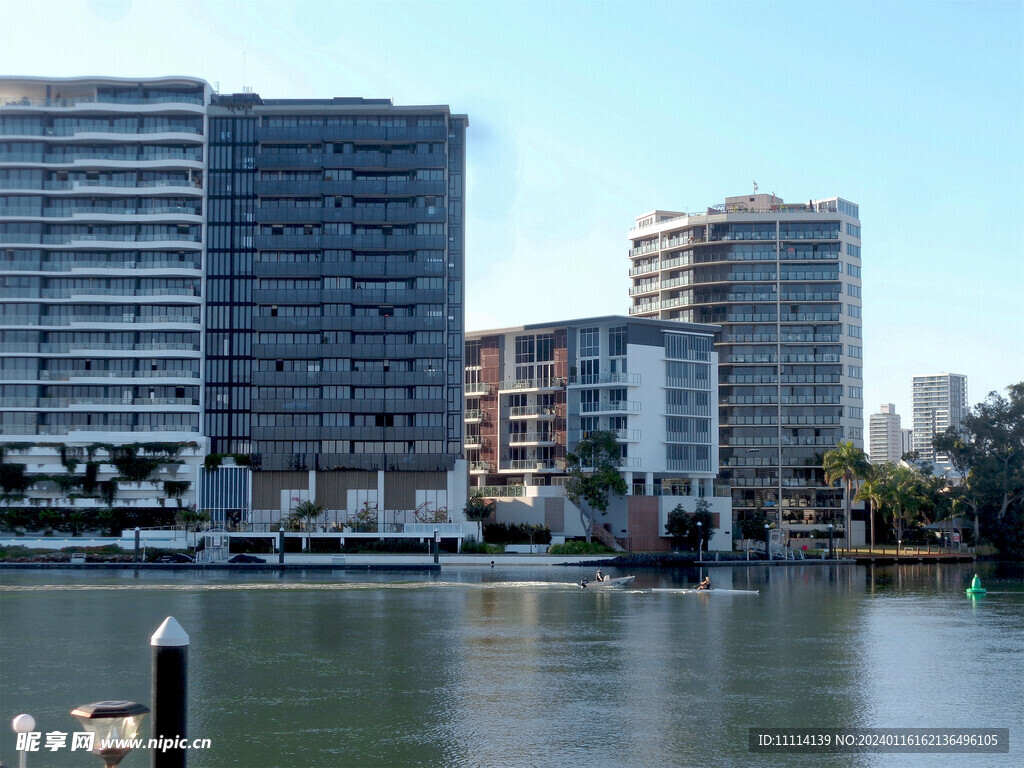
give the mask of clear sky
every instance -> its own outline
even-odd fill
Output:
[[[1024,377],[1024,1],[983,0],[978,2],[486,2],[225,2],[3,0],[0,4],[0,74],[149,76],[179,74],[205,78],[225,93],[247,86],[266,97],[390,96],[397,104],[444,104],[469,115],[467,215],[467,326],[469,330],[628,312],[628,231],[636,215],[652,209],[697,210],[758,186],[791,202],[840,195],[859,204],[863,228],[865,419],[883,402],[894,402],[909,427],[912,375],[946,371],[967,374],[971,403]]]

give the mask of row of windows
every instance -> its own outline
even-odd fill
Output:
[[[848,368],[848,376],[852,378],[858,379],[862,379],[862,367],[850,365]]]
[[[850,223],[846,223],[845,228],[848,235],[861,239],[861,227]]]
[[[850,263],[846,263],[846,271],[847,275],[857,278],[861,278],[861,269],[860,267]]]
[[[855,399],[863,399],[863,388],[856,386],[849,386],[847,389],[848,397]]]
[[[848,356],[858,359],[862,357],[862,348],[858,346],[851,345],[847,345],[847,352]]]
[[[847,315],[852,317],[861,318],[862,314],[862,309],[860,306],[847,304],[846,307],[846,311]]]
[[[712,343],[711,337],[687,334],[680,334],[668,332],[665,336],[665,356],[671,360],[682,360],[709,361]]]
[[[285,455],[325,453],[330,454],[390,454],[439,454],[444,452],[444,441],[338,441],[334,440],[322,441],[258,441],[256,443],[256,452],[263,454],[274,454]]]
[[[705,363],[668,361],[666,365],[666,384],[670,387],[685,387],[703,389],[710,389],[710,365]]]
[[[515,340],[515,361],[517,365],[538,362],[549,362],[554,361],[554,333],[517,336]],[[531,375],[523,378],[532,378]]]
[[[846,243],[846,252],[847,254],[857,258],[861,258],[861,247],[850,243]]]
[[[846,327],[847,331],[847,335],[856,338],[862,338],[862,330],[861,326],[847,325]]]
[[[303,414],[293,413],[255,413],[253,426],[266,427],[357,427],[378,428],[395,427],[399,428],[414,427],[440,428],[444,426],[444,414],[440,413],[368,413],[307,413]]]
[[[319,115],[299,115],[297,116],[264,116],[262,125],[269,127],[295,127],[340,126],[344,127],[359,126],[402,127],[442,127],[446,125],[445,117],[441,116],[398,117],[369,115],[359,116]]]
[[[861,287],[851,284],[847,284],[846,289],[847,295],[857,298],[861,298]]]

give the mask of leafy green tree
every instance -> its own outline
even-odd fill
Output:
[[[852,441],[838,443],[836,448],[825,452],[822,459],[825,481],[830,484],[841,480],[844,486],[845,532],[845,546],[849,551],[852,540],[851,505],[859,480],[866,477],[871,468],[864,450],[855,447]]]
[[[712,515],[710,511],[710,505],[704,498],[699,498],[696,503],[696,509],[694,513],[689,513],[684,510],[682,504],[678,504],[667,516],[666,531],[671,538],[673,546],[681,549],[698,550],[698,540],[700,549],[706,551],[709,542],[714,532]]]
[[[595,520],[594,511],[606,515],[610,495],[623,496],[628,492],[626,482],[621,473],[621,451],[616,439],[616,433],[611,431],[594,431],[578,442],[574,450],[566,454],[566,495],[579,510],[581,523],[586,533],[586,541],[590,543]]]
[[[983,402],[976,405],[960,424],[935,437],[933,444],[936,450],[948,454],[952,463],[963,477],[963,483],[954,492],[954,505],[974,517],[975,541],[979,540],[984,526],[986,536],[1002,550],[1018,553],[1024,551],[1024,430],[1024,381],[1007,388],[1008,398],[992,391]]]

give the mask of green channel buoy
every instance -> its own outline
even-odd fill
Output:
[[[966,589],[967,595],[973,597],[986,595],[986,590],[982,587],[980,579],[976,573],[972,580],[970,587]]]

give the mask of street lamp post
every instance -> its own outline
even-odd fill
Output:
[[[131,746],[124,746],[128,741],[136,738],[143,717],[150,712],[149,707],[130,701],[104,701],[80,706],[72,710],[71,714],[81,722],[83,730],[94,734],[94,739],[92,753],[100,757],[108,768],[118,765],[131,750]]]

